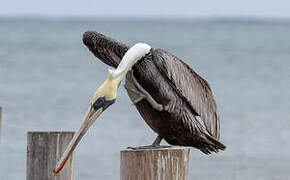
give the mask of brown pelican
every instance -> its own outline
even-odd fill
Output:
[[[161,140],[164,139],[171,145],[191,146],[200,149],[203,153],[208,154],[227,148],[218,141],[220,134],[220,125],[217,107],[208,83],[183,62],[171,54],[161,49],[153,49],[148,44],[139,43],[130,48],[125,44],[96,32],[86,32],[83,37],[83,42],[95,56],[105,63],[117,69],[115,70],[109,70],[109,74],[108,78],[95,93],[85,119],[80,128],[74,136],[68,147],[56,166],[54,170],[54,174],[58,173],[62,168],[72,152],[84,134],[101,113],[109,106],[115,102],[117,91],[121,81],[126,74],[126,82],[125,86],[129,96],[136,106],[141,115],[146,122],[158,135],[151,146],[155,147],[160,145]],[[197,119],[198,115],[201,118],[202,122]]]

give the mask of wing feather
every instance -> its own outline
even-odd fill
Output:
[[[204,123],[207,130],[210,134],[218,140],[220,135],[220,125],[219,116],[216,103],[209,85],[206,80],[201,77],[195,72],[186,64],[182,61],[173,55],[161,49],[156,49],[154,52],[154,62],[156,66],[162,74],[162,75],[166,77],[171,85],[176,91],[179,95],[182,98],[189,104],[192,109],[192,111],[195,115],[199,115]]]
[[[108,65],[112,67],[116,68],[120,62],[122,58],[129,48],[129,46],[117,40],[94,31],[88,31],[83,34],[83,42],[93,54],[103,62]]]

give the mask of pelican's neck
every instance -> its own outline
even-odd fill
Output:
[[[148,44],[142,43],[137,43],[126,52],[116,70],[112,71],[109,72],[112,73],[113,81],[117,83],[118,82],[122,81],[122,80],[126,74],[132,67],[135,63],[148,53],[149,53],[151,48]]]

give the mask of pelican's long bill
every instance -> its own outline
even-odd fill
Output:
[[[62,156],[56,165],[55,169],[53,171],[54,175],[60,172],[69,158],[75,148],[89,128],[95,121],[105,109],[114,103],[117,95],[117,91],[121,81],[134,64],[146,54],[150,51],[151,47],[146,44],[138,43],[128,50],[122,59],[121,63],[118,66],[116,70],[109,70],[109,75],[107,79],[98,89],[95,93],[90,105],[89,109],[78,131],[75,133],[73,138]]]
[[[81,125],[81,126],[77,132],[75,134],[69,145],[63,154],[61,158],[56,165],[55,169],[53,171],[54,176],[55,174],[59,173],[64,166],[66,162],[69,158],[71,154],[77,145],[80,141],[83,136],[89,128],[102,112],[104,111],[103,108],[96,110],[94,108],[90,107],[85,119]]]

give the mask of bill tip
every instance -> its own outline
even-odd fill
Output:
[[[52,173],[53,177],[54,176],[58,173],[55,171],[55,168]]]

